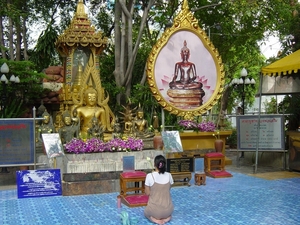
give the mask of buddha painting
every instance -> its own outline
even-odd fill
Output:
[[[167,92],[168,97],[169,95],[170,102],[174,105],[178,107],[188,108],[193,107],[200,107],[203,103],[203,99],[202,99],[205,94],[204,90],[202,89],[203,85],[199,80],[199,78],[197,75],[196,67],[194,63],[189,61],[190,54],[190,50],[187,46],[187,41],[184,39],[183,46],[181,49],[181,57],[182,61],[175,63],[173,76],[172,80],[169,84],[170,89]]]
[[[195,64],[191,62],[189,62],[190,52],[189,48],[187,47],[187,43],[185,39],[183,48],[181,50],[181,57],[182,61],[176,63],[175,65],[175,69],[173,78],[169,85],[171,89],[183,89],[187,90],[196,89],[202,88],[202,83],[196,81],[197,76]]]

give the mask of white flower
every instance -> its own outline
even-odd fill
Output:
[[[151,169],[154,169],[154,165],[152,164],[151,159],[152,158],[148,157],[146,158],[150,165]]]

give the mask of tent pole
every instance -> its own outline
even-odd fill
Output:
[[[165,117],[164,110],[161,106],[161,117],[162,127],[161,131],[165,131]]]
[[[257,133],[256,146],[255,163],[254,173],[257,173],[258,161],[258,153],[259,145],[260,129],[260,124],[261,110],[261,106],[262,90],[262,84],[263,80],[262,73],[260,73],[260,81],[259,85],[260,83],[259,90],[259,112],[258,116]]]

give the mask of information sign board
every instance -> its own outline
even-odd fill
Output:
[[[48,169],[44,170],[22,170],[16,172],[17,176],[17,184],[18,198],[40,197],[47,196],[55,196],[62,195],[61,174],[59,169]]]
[[[258,147],[259,150],[269,151],[276,150],[284,150],[284,119],[283,115],[261,115],[260,118],[259,129],[258,133],[258,119],[259,121],[258,115],[254,115],[250,116],[246,116],[237,116],[237,131],[238,141],[237,145],[238,149],[243,150],[256,150],[258,134],[259,134]]]
[[[34,119],[0,119],[0,165],[4,165],[33,164],[34,162]]]

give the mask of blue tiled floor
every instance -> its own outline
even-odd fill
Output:
[[[233,178],[218,178],[220,179],[207,178],[206,186],[175,187],[171,189],[175,209],[172,220],[167,224],[174,225],[198,225],[202,224],[211,225],[234,225],[238,224],[249,225],[293,225],[300,224],[300,178],[273,180],[266,180],[238,173],[232,172]],[[121,225],[120,213],[125,210],[131,218],[136,217],[139,225],[153,224],[143,217],[143,211],[144,207],[129,208],[123,205],[121,209],[116,208],[116,198],[119,193],[97,194],[93,195],[49,197],[18,199],[16,190],[0,191],[0,224],[10,225],[37,224],[45,225],[66,224],[89,224]]]

